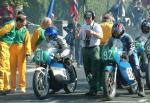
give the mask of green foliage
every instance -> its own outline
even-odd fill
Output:
[[[40,23],[41,19],[43,19],[44,15],[45,17],[48,9],[49,4],[49,0],[27,0],[29,7],[24,7],[24,10],[27,15],[27,19],[32,22],[38,24]]]
[[[0,0],[0,2],[8,2],[6,3],[14,5],[14,7],[17,7],[19,5],[28,6],[28,4],[27,0]]]

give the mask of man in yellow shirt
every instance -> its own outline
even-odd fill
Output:
[[[100,55],[102,55],[101,52],[102,54],[103,45],[105,45],[108,41],[111,36],[112,29],[113,25],[113,18],[111,14],[105,14],[103,17],[102,23],[100,23],[103,33],[103,38],[101,39],[100,50]],[[103,64],[100,59],[100,69],[101,67],[99,74],[98,72],[98,76],[99,80],[97,80],[101,82],[96,83],[100,86],[98,87],[100,91],[103,83],[102,84],[103,79],[102,81],[103,73]]]
[[[103,18],[103,20],[101,24],[100,24],[102,28],[103,32],[103,38],[101,40],[101,45],[102,45],[106,44],[110,37],[111,37],[112,27],[113,26],[112,15],[110,14],[105,14]]]
[[[25,26],[26,24],[26,17],[24,13],[23,13],[18,16],[20,18],[15,20],[17,21],[15,22],[19,22],[16,25],[16,35],[14,39],[14,41],[10,48],[10,62],[11,78],[11,90],[14,92],[16,89],[16,75],[17,69],[18,67],[19,79],[19,86],[20,92],[25,93],[26,91],[26,57],[30,55],[31,49],[30,35],[29,32]]]
[[[33,52],[35,51],[37,47],[45,38],[44,33],[46,28],[52,25],[52,20],[50,18],[46,17],[45,17],[40,26],[41,27],[39,27],[35,30],[31,39],[31,48]]]

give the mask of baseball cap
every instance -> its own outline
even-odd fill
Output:
[[[91,18],[92,17],[92,13],[90,12],[86,12],[84,18]]]

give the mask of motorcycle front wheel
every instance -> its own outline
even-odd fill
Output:
[[[49,90],[49,82],[45,80],[48,80],[46,79],[45,79],[45,75],[40,71],[35,71],[34,75],[33,76],[33,89],[34,93],[38,99],[44,99],[48,96]]]
[[[104,77],[104,82],[103,93],[105,97],[107,100],[111,100],[115,97],[116,93],[116,82],[114,82],[114,77],[115,73],[113,72],[105,71],[104,74],[105,72]]]
[[[77,74],[74,66],[73,65],[69,67],[73,70],[74,77],[75,75],[73,82],[70,83],[65,85],[64,87],[64,91],[67,93],[73,93],[75,91],[77,84]]]

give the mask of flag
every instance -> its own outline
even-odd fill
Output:
[[[50,0],[50,3],[47,14],[48,15],[46,16],[51,18],[52,16],[54,3],[54,0]]]
[[[72,17],[73,21],[77,22],[78,20],[78,0],[73,0],[70,7],[70,16]]]

